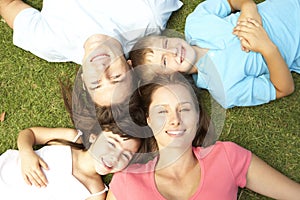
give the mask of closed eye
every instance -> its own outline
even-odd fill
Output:
[[[162,110],[157,112],[160,114],[168,113],[168,111],[166,110]]]
[[[118,75],[114,75],[110,76],[110,79],[114,79],[112,80],[117,79],[121,77],[121,74],[116,74]]]
[[[109,146],[113,147],[114,149],[116,146],[114,143],[110,142],[108,142]]]
[[[163,48],[166,49],[168,48],[168,39],[166,39],[168,38],[164,39],[163,44]]]
[[[162,65],[165,69],[167,65],[167,60],[166,56],[163,56],[162,61]]]
[[[127,153],[123,153],[122,155],[126,160],[130,160],[131,159],[131,155],[130,155]]]

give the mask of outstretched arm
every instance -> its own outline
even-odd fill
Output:
[[[269,70],[270,75],[270,79],[276,90],[276,98],[280,98],[288,95],[294,92],[294,82],[290,71],[286,63],[277,47],[270,39],[268,35],[262,26],[256,20],[248,18],[247,21],[240,22],[234,29],[233,34],[237,35],[240,39],[242,46],[252,51],[261,53],[265,60]]]
[[[27,4],[20,0],[0,0],[0,14],[1,16],[11,28],[13,28],[13,24],[16,16],[17,16],[18,13],[27,8],[30,8],[31,6]]]
[[[300,184],[295,182],[282,174],[278,171],[273,168],[259,158],[253,154],[252,158],[247,175],[247,182],[246,187],[256,192],[261,194],[275,199],[288,200],[298,200],[300,196]]]
[[[19,133],[17,142],[20,155],[21,163],[21,169],[23,177],[26,183],[30,185],[34,185],[38,187],[45,187],[47,184],[47,180],[41,168],[48,170],[47,164],[34,152],[33,147],[34,145],[43,144],[52,139],[58,138],[63,139],[69,140],[73,140],[77,134],[76,130],[72,129],[62,128],[53,128],[36,127],[23,130]]]

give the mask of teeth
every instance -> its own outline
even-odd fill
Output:
[[[179,135],[184,133],[184,131],[167,131],[168,134],[175,135]]]

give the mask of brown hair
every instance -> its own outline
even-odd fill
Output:
[[[90,144],[89,140],[90,134],[100,134],[103,130],[107,131],[111,131],[115,134],[118,134],[122,137],[129,139],[137,139],[141,140],[141,146],[138,152],[145,152],[147,148],[144,144],[143,137],[138,126],[132,126],[131,119],[130,120],[128,114],[125,110],[126,106],[122,104],[111,106],[100,106],[95,104],[89,94],[87,90],[84,89],[84,85],[81,76],[82,72],[82,68],[79,68],[74,84],[74,87],[72,87],[70,81],[64,82],[60,80],[61,90],[64,102],[66,108],[69,113],[73,123],[76,129],[80,130],[84,134],[81,136],[85,149],[89,148]],[[70,141],[55,140],[50,142],[57,142],[67,144],[73,146]]]

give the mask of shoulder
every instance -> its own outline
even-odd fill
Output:
[[[202,147],[196,147],[195,146],[194,151],[196,155],[199,155],[200,159],[203,159],[208,157],[212,157],[213,155],[220,154],[224,154],[229,157],[236,154],[250,154],[252,153],[248,150],[233,142],[227,141],[221,142],[223,141],[217,141],[215,144],[204,148]]]

